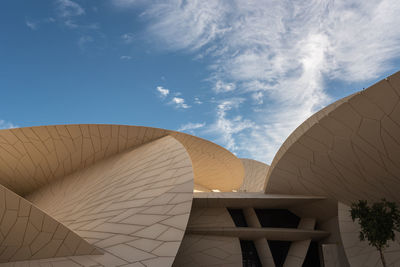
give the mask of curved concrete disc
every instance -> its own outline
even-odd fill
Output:
[[[39,259],[81,255],[90,255],[101,254],[97,249],[75,233],[25,199],[21,197],[4,187],[0,185],[0,215],[1,219],[0,230],[0,262],[8,262]]]
[[[266,192],[271,193],[307,194],[327,196],[348,204],[359,199],[364,199],[374,201],[384,198],[394,201],[400,202],[400,139],[400,71],[368,88],[360,92],[340,100],[320,111],[308,119],[293,132],[281,147],[273,161],[269,170]]]

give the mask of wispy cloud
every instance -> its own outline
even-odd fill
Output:
[[[198,105],[202,104],[203,103],[200,99],[199,97],[195,97],[194,99],[194,103]]]
[[[218,80],[215,84],[215,85],[214,89],[216,93],[228,92],[231,91],[235,90],[236,86],[235,83],[226,83],[220,80]]]
[[[57,3],[57,8],[60,16],[64,18],[74,17],[75,16],[79,16],[85,14],[85,10],[77,3],[73,1],[69,0],[58,0]]]
[[[167,103],[170,105],[175,106],[173,107],[180,109],[178,108],[186,109],[191,107],[189,105],[185,103],[185,99],[181,97],[177,97],[181,95],[181,93],[180,92],[176,92],[172,94],[173,96],[171,99],[170,97]],[[161,86],[157,86],[156,89],[161,99],[165,100],[167,97],[171,92],[170,90],[165,88]]]
[[[120,59],[124,61],[127,61],[132,59],[132,57],[131,56],[123,55],[119,57],[121,58]]]
[[[190,106],[186,104],[184,99],[179,97],[173,97],[171,101],[172,105],[173,103],[176,108],[181,108],[185,109],[190,108]]]
[[[201,128],[203,128],[206,124],[205,122],[201,123],[194,123],[190,122],[188,123],[180,126],[180,128],[176,131],[188,131],[192,133],[194,129],[195,130]]]
[[[208,0],[178,1],[173,0],[160,2],[155,1],[148,5],[144,13],[149,20],[149,33],[162,42],[163,47],[173,50],[182,50],[191,52],[196,59],[207,58],[211,72],[209,80],[213,83],[210,87],[216,94],[216,98],[224,98],[223,92],[229,92],[231,96],[251,100],[241,102],[236,108],[230,108],[217,101],[215,108],[215,123],[208,125],[227,148],[234,149],[244,156],[249,156],[268,162],[288,135],[306,118],[331,101],[328,83],[336,80],[352,83],[375,79],[392,68],[394,60],[400,58],[400,15],[400,2],[396,0],[366,1],[360,0],[284,1],[218,1]],[[127,6],[135,1],[121,1]],[[243,117],[233,116],[240,112]]]
[[[66,27],[72,29],[76,29],[84,31],[97,30],[101,27],[96,23],[85,24],[81,23],[82,16],[86,14],[85,9],[81,5],[74,1],[70,0],[56,0],[56,8],[58,20],[62,22]]]
[[[135,6],[142,3],[146,1],[147,0],[112,0],[113,4],[114,4],[119,7],[126,8],[128,7]]]
[[[157,90],[160,96],[160,97],[164,98],[169,95],[170,92],[169,89],[164,88],[161,86],[157,86],[156,90]]]
[[[121,39],[122,39],[124,43],[128,44],[132,43],[135,39],[135,37],[133,33],[126,33],[121,35]]]
[[[237,115],[229,118],[228,112],[234,109],[238,109],[239,107],[245,100],[244,98],[233,98],[231,99],[226,99],[219,102],[216,109],[217,113],[217,117],[215,122],[211,125],[208,130],[209,132],[217,134],[219,142],[223,143],[227,148],[233,152],[238,152],[239,148],[235,139],[235,135],[239,134],[246,130],[251,129],[256,127],[255,123],[248,119],[244,119],[241,115]]]
[[[8,122],[4,120],[0,120],[0,129],[4,129],[17,128],[18,126],[10,122]]]
[[[37,30],[38,28],[38,24],[32,21],[26,20],[26,26],[32,30]]]

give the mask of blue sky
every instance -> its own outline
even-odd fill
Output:
[[[208,139],[221,145],[242,157],[252,158],[269,163],[284,140],[305,119],[329,103],[368,86],[400,69],[400,2],[396,0],[370,1],[236,1],[196,0],[190,1],[101,0],[43,0],[39,1],[5,0],[0,2],[0,128],[73,123],[106,123],[150,126],[183,131]]]

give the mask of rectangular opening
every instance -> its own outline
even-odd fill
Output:
[[[229,209],[228,207],[228,212],[229,212],[231,216],[233,221],[234,221],[236,227],[248,227],[247,223],[245,219],[245,217],[243,213],[242,209]]]
[[[262,267],[256,248],[253,241],[249,240],[240,240],[240,242],[242,253],[242,257],[243,267]]]
[[[290,247],[291,243],[290,241],[272,241],[268,240],[268,244],[272,255],[274,260],[275,266],[277,267],[281,267],[283,266]]]
[[[297,228],[300,221],[300,218],[291,212],[285,209],[255,209],[255,211],[262,227],[283,228]]]

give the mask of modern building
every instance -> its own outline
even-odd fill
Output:
[[[283,144],[270,166],[250,159],[240,159],[230,152],[213,143],[184,133],[147,127],[116,125],[63,125],[32,127],[0,130],[0,260],[3,266],[261,266],[300,266],[351,267],[380,266],[379,256],[375,249],[358,240],[359,226],[349,218],[349,204],[360,199],[374,201],[384,198],[400,203],[400,78],[399,72],[360,92],[333,103],[315,114],[298,127]],[[400,246],[398,238],[384,253],[389,266],[400,266]]]

